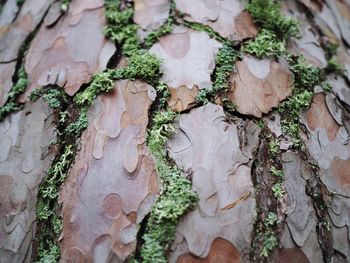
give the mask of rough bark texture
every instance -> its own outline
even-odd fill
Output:
[[[264,262],[289,263],[350,262],[350,0],[286,0],[272,15],[275,22],[287,16],[299,21],[300,38],[285,34],[283,26],[275,28],[258,18],[246,3],[261,3],[268,9],[274,0],[148,0],[118,1],[116,12],[125,16],[114,17],[119,32],[107,33],[111,17],[106,15],[112,1],[94,0],[9,0],[1,1],[0,36],[0,262],[150,262],[147,257],[164,257],[169,262],[187,263],[202,262]],[[161,203],[164,197],[176,187],[163,178],[169,166],[169,178],[179,170],[199,199],[179,214],[167,206],[171,201],[175,205],[183,196]],[[167,219],[171,230],[163,247],[148,247],[149,222],[154,215]],[[151,72],[146,60],[136,60],[150,54],[161,59],[160,74]],[[157,136],[165,144],[151,145],[152,129],[160,125]],[[167,121],[156,119],[159,112],[177,114]],[[53,196],[49,204],[43,204],[48,196]],[[46,189],[48,181],[56,189]],[[66,149],[73,149],[67,156]],[[317,81],[312,79],[317,72]]]

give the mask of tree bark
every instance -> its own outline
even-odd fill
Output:
[[[1,1],[0,38],[0,262],[153,262],[161,262],[164,257],[169,262],[350,262],[350,148],[349,144],[350,112],[350,0],[317,1],[299,0],[283,1],[278,15],[295,19],[299,23],[300,37],[282,36],[263,21],[259,21],[243,0],[158,0],[116,1],[119,17],[108,17],[111,1],[95,0],[50,1],[46,0]],[[150,66],[143,56],[150,55],[150,63],[161,61],[159,76],[151,78]],[[158,114],[170,113],[174,116],[161,123]],[[138,43],[133,55],[128,51],[134,38]],[[158,240],[152,240],[152,230],[161,233]],[[126,38],[129,28],[138,34]],[[124,17],[128,10],[134,10],[129,20]],[[267,6],[274,2],[265,0],[260,2]],[[111,26],[111,19],[117,19],[117,25]],[[162,141],[154,144],[154,137]],[[316,73],[317,81],[310,80]]]

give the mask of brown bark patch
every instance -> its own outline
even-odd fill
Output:
[[[337,157],[332,161],[331,165],[333,174],[335,177],[338,183],[338,185],[344,187],[349,188],[350,182],[350,159],[345,160],[341,160],[341,159]]]
[[[339,129],[339,126],[333,118],[328,109],[326,103],[325,98],[325,94],[321,93],[317,93],[319,94],[315,94],[310,108],[306,114],[306,117],[309,128],[313,131],[318,128],[325,128],[327,132],[327,136],[330,141],[333,141],[336,137],[337,133]]]

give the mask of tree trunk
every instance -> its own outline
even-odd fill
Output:
[[[350,0],[296,1],[251,0],[172,0],[61,0],[1,0],[0,38],[0,262],[279,262],[350,262],[350,148],[349,144],[350,112]]]

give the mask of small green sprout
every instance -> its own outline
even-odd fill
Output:
[[[284,195],[285,191],[283,190],[282,183],[278,182],[279,183],[275,183],[272,188],[273,193],[276,198],[282,198]]]
[[[270,227],[276,224],[277,222],[277,215],[275,213],[271,212],[270,211],[264,221],[265,228],[266,227]]]
[[[283,170],[278,169],[273,166],[271,166],[270,171],[272,175],[279,178],[283,178],[284,175]]]
[[[277,139],[273,139],[273,137],[269,143],[269,150],[272,157],[276,157],[277,153],[278,155],[279,149],[279,143]]]
[[[278,242],[277,237],[272,234],[269,234],[265,236],[263,242],[263,248],[261,253],[260,256],[267,257],[269,256],[272,251],[278,244]]]

